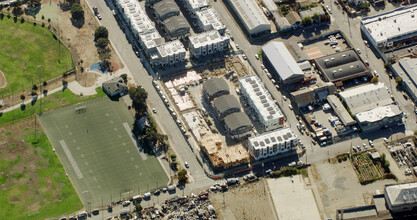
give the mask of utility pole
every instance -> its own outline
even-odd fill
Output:
[[[43,92],[42,89],[41,73],[41,71],[39,71],[42,66],[40,65],[37,66],[39,75],[40,88],[38,89],[40,89],[39,93],[40,93],[39,97],[40,101],[40,111],[39,115],[43,114],[42,113],[42,101],[41,96]]]

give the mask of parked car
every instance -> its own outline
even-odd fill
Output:
[[[185,162],[185,167],[188,168],[189,168],[189,166],[188,162]]]
[[[290,108],[288,109],[293,110],[293,108],[291,104],[287,106]]]
[[[379,75],[375,69],[373,72],[376,77],[379,77]]]
[[[237,44],[235,45],[238,50],[240,49],[239,45]]]
[[[360,146],[358,144],[357,148],[360,152],[362,150]]]
[[[282,97],[285,102],[287,99],[287,97],[283,95]]]
[[[262,64],[261,63],[261,67],[264,71],[265,70],[265,66]]]
[[[246,54],[242,55],[242,58],[245,60],[247,60],[247,56],[245,55]]]
[[[372,140],[369,140],[369,145],[372,147],[374,147],[374,145]]]
[[[361,51],[358,47],[357,50],[358,54],[361,54]]]
[[[384,142],[387,143],[388,143],[388,139],[387,138],[383,138]]]
[[[366,143],[363,143],[364,150],[365,149],[367,149],[367,147]]]
[[[255,54],[256,59],[259,60],[259,58],[258,54]]]

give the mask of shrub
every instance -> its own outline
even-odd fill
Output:
[[[374,76],[371,80],[371,83],[378,83],[379,80],[378,77]]]
[[[43,21],[45,19],[44,15],[42,15],[41,18]]]
[[[72,6],[70,13],[71,13],[73,19],[76,20],[83,18],[84,18],[84,11],[80,4],[76,3],[75,2]]]
[[[188,178],[187,177],[187,171],[184,169],[182,169],[182,170],[178,172],[178,175],[177,173],[179,183],[184,184],[186,183]]]
[[[95,30],[95,31],[94,35],[96,40],[100,39],[101,38],[108,38],[108,31],[106,27],[100,26]]]
[[[32,90],[37,90],[38,89],[37,85],[33,85],[32,88]]]
[[[398,85],[399,84],[402,82],[402,78],[400,77],[395,77],[395,81]]]

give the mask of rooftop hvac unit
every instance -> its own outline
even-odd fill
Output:
[[[329,60],[330,59],[325,59],[324,62],[328,62]]]
[[[341,56],[344,58],[347,56],[344,54]]]
[[[353,64],[352,66],[351,64],[350,68],[354,68]]]
[[[333,73],[336,73],[337,71],[338,70],[333,70]]]
[[[343,70],[344,69],[339,69],[339,72],[342,72]]]
[[[333,56],[331,59],[332,61],[336,59],[334,58]]]

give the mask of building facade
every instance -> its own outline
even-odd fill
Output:
[[[183,44],[178,40],[174,40],[157,46],[155,50],[150,53],[150,62],[152,65],[159,66],[166,66],[185,61],[186,51]]]
[[[245,97],[246,101],[252,108],[256,114],[258,119],[263,126],[266,132],[267,131],[273,130],[283,126],[285,118],[281,111],[272,98],[270,94],[266,89],[260,79],[257,76],[251,75],[239,79],[239,83],[241,95]]]
[[[248,150],[250,155],[256,160],[264,159],[270,157],[293,150],[296,150],[296,147],[300,139],[297,136],[290,128],[286,127],[265,133],[248,139]]]
[[[195,12],[198,25],[199,28],[201,32],[205,31],[216,30],[222,35],[224,35],[225,31],[225,26],[221,20],[219,15],[218,14],[213,8],[209,7],[208,8],[204,8],[200,10]]]
[[[252,134],[252,128],[253,126],[248,116],[243,112],[236,112],[226,116],[224,119],[224,123],[225,129],[230,137],[235,140],[239,140],[248,137]]]
[[[392,104],[390,105],[378,107],[364,112],[356,113],[355,117],[359,125],[363,132],[369,132],[377,130],[387,126],[395,125],[402,122],[403,113],[397,105]]]
[[[209,7],[209,0],[182,0],[183,3],[186,9],[191,16],[191,17],[195,18],[196,14],[195,12],[207,7]]]
[[[190,55],[197,58],[217,53],[227,51],[229,43],[229,38],[226,36],[222,36],[218,31],[214,30],[206,32],[205,32],[191,36],[189,38],[189,47]]]

